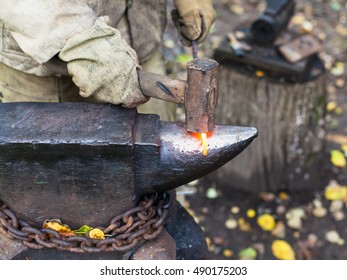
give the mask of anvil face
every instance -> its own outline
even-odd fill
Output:
[[[160,122],[158,115],[145,115],[137,114],[136,110],[103,104],[77,103],[6,103],[0,105],[0,190],[0,199],[18,214],[19,218],[30,220],[39,225],[46,219],[60,219],[65,223],[75,228],[87,224],[93,227],[107,225],[112,217],[134,206],[141,195],[148,193],[166,191],[203,176],[224,164],[246,148],[257,135],[256,129],[225,126],[216,126],[209,139],[209,155],[202,156],[200,140],[191,136],[185,129],[184,124]]]

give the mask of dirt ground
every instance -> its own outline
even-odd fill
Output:
[[[293,193],[282,191],[278,193],[252,193],[235,190],[222,191],[224,186],[220,186],[207,177],[179,189],[178,194],[182,193],[180,200],[205,231],[211,259],[277,259],[273,251],[273,241],[278,240],[286,241],[294,253],[296,259],[347,259],[347,199],[328,200],[325,194],[327,184],[319,183],[314,187],[315,191],[300,191]],[[327,83],[326,90],[329,109],[326,118],[326,148],[322,151],[326,160],[324,166],[329,172],[329,181],[334,180],[339,186],[347,186],[347,167],[338,167],[330,160],[330,151],[334,149],[341,149],[342,145],[347,143],[347,89],[345,79],[347,56],[347,5],[345,0],[328,1],[322,0],[315,0],[307,1],[299,0],[296,9],[296,15],[300,14],[303,19],[302,25],[313,27],[312,34],[321,40],[324,46],[321,56],[327,68]],[[206,42],[200,46],[201,54],[208,57],[213,56],[213,51],[225,37],[226,33],[239,23],[255,16],[264,8],[265,1],[215,0],[214,4],[218,14],[218,18]],[[190,50],[176,43],[178,39],[170,20],[164,40],[164,53],[173,71],[180,72],[177,63],[182,54],[189,54]],[[274,221],[273,229],[269,230],[262,228],[258,218],[265,214],[270,215]]]

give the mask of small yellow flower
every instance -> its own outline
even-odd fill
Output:
[[[267,231],[271,231],[275,228],[276,224],[275,219],[269,214],[264,214],[260,216],[259,216],[257,220],[258,225],[264,230]]]

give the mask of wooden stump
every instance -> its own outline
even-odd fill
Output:
[[[207,177],[213,180],[219,188],[226,189],[230,188],[256,192],[267,191],[277,191],[284,190],[289,191],[306,189],[312,187],[317,187],[316,183],[321,180],[322,166],[320,158],[324,147],[325,83],[325,74],[312,81],[301,84],[293,84],[274,82],[266,79],[239,73],[234,69],[221,65],[219,75],[219,94],[216,112],[216,123],[232,125],[253,126],[258,129],[259,135],[248,148],[233,160]]]

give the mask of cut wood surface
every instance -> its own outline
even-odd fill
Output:
[[[315,80],[302,84],[293,84],[272,82],[266,79],[239,73],[231,68],[221,65],[219,73],[219,97],[216,112],[216,123],[221,124],[247,126],[253,126],[258,129],[259,135],[248,148],[233,160],[216,171],[209,176],[220,188],[234,188],[250,191],[258,191],[300,190],[314,185],[313,182],[320,181],[322,167],[320,160],[324,148],[325,80],[324,74]]]

